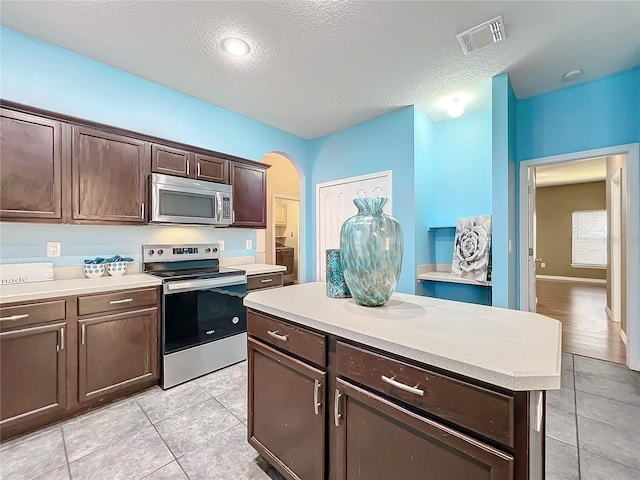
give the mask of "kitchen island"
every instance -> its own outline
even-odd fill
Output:
[[[544,479],[544,458],[545,390],[560,388],[561,323],[537,314],[397,293],[382,307],[373,308],[358,306],[353,299],[332,299],[325,296],[325,283],[310,283],[250,294],[244,300],[248,308],[249,408],[248,441],[288,479],[396,479],[428,478],[453,480]]]

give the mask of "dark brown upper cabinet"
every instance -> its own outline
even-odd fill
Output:
[[[230,183],[233,187],[233,199],[235,218],[234,227],[266,228],[267,217],[266,212],[266,165],[264,168],[246,164],[232,162],[230,166]]]
[[[152,172],[218,183],[229,184],[228,164],[228,160],[212,156],[199,154],[158,144],[153,144],[151,151],[151,168]]]
[[[73,187],[72,198],[73,205],[72,218],[74,222],[83,223],[109,222],[145,224],[146,194],[146,179],[150,169],[148,143],[134,138],[79,126],[74,126],[72,140],[72,183]]]
[[[16,220],[25,219],[60,222],[62,218],[62,123],[32,115],[1,108],[0,139],[0,168],[2,172],[0,190],[0,218],[7,220]]]

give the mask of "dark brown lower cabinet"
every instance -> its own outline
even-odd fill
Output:
[[[3,429],[19,423],[23,423],[65,409],[67,405],[66,380],[67,347],[65,338],[67,326],[67,322],[57,322],[49,324],[15,329],[0,333],[0,375],[2,387],[0,391],[0,425]]]
[[[292,480],[319,480],[325,478],[325,411],[326,373],[249,337],[248,344],[249,378],[249,421],[248,430],[249,442],[282,473]]]
[[[157,307],[85,319],[78,321],[80,332],[79,338],[78,387],[79,398],[81,402],[128,387],[136,383],[144,382],[158,377],[158,333],[157,324],[158,314]]]
[[[357,480],[420,479],[427,478],[434,480],[513,480],[514,460],[511,456],[443,425],[414,413],[367,390],[360,388],[338,378],[334,395],[335,407],[333,420],[336,427],[336,463],[337,478],[341,480]]]

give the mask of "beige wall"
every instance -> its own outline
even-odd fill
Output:
[[[291,162],[285,157],[279,154],[271,153],[264,156],[260,162],[272,165],[267,171],[267,229],[262,231],[258,231],[258,258],[264,253],[264,262],[270,264],[275,264],[275,259],[273,255],[272,240],[274,236],[272,225],[273,199],[274,194],[300,197],[300,178],[297,171]],[[261,233],[263,231],[264,237],[260,239]],[[259,250],[264,247],[264,251]]]
[[[299,200],[284,199],[276,197],[275,201],[276,205],[282,205],[286,206],[287,216],[286,226],[276,226],[276,235],[281,235],[285,236],[284,243],[286,246],[294,248],[294,268],[295,276],[294,280],[297,284],[299,281],[298,269],[300,248],[299,241],[299,235],[300,231],[299,222]]]
[[[536,219],[537,225],[536,254],[547,265],[544,269],[539,262],[537,270],[538,274],[545,275],[605,279],[607,271],[603,269],[595,269],[575,268],[571,266],[572,212],[578,210],[597,210],[606,208],[606,181],[564,185],[536,188]]]
[[[618,169],[621,169],[621,201],[622,205],[621,212],[621,285],[622,286],[621,299],[622,306],[621,311],[621,329],[626,333],[627,329],[626,300],[626,240],[627,213],[626,209],[627,199],[626,156],[626,155],[619,155],[615,156],[607,157],[606,205],[610,213],[610,203],[611,199],[610,184],[611,179]],[[610,284],[608,281],[607,286],[607,306],[611,309],[611,293]],[[608,264],[610,264],[610,243],[608,243],[609,247],[608,252]],[[611,232],[611,219],[609,216],[608,231]],[[607,278],[610,278],[610,269],[608,266],[607,271]]]

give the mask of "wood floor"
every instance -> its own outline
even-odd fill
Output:
[[[557,319],[563,323],[563,351],[571,353],[619,363],[626,363],[626,347],[620,338],[620,323],[608,320],[605,312],[606,302],[606,286],[602,284],[578,283],[544,280],[538,279],[536,283],[537,307],[538,313]]]

